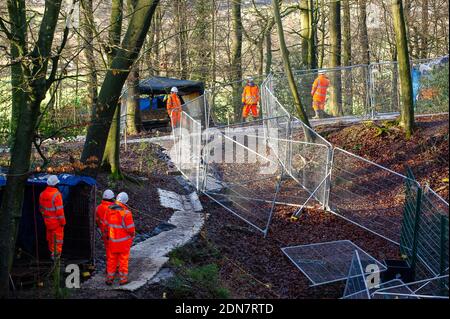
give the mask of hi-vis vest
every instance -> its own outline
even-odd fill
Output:
[[[172,111],[181,111],[181,101],[177,94],[173,93],[172,93],[168,96],[167,100],[166,105],[169,116],[171,115]]]
[[[254,105],[258,104],[259,100],[259,91],[258,86],[255,85],[253,86],[248,85],[244,87],[244,88],[242,96],[242,103],[246,104],[247,105]]]
[[[54,187],[47,187],[40,195],[39,199],[40,209],[47,229],[53,229],[64,226],[66,222],[64,214],[64,209],[63,205],[62,196],[58,189]]]
[[[314,82],[313,85],[311,93],[313,96],[313,100],[316,101],[321,102],[325,102],[327,90],[330,84],[330,81],[325,76],[321,75],[319,75]]]
[[[128,209],[124,208],[119,205],[115,204],[110,207],[107,213],[106,220],[106,224],[108,240],[108,249],[111,249],[111,252],[125,252],[129,250],[131,246],[133,239],[135,231],[135,227],[131,213]]]

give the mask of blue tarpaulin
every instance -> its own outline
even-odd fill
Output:
[[[141,111],[145,111],[150,109],[150,102],[149,98],[139,98],[139,106]]]
[[[57,175],[60,182],[57,186],[75,186],[81,183],[84,183],[91,186],[96,184],[96,180],[90,177],[86,176],[77,175],[71,174],[60,174]],[[50,175],[45,173],[38,173],[40,174],[35,174],[29,177],[27,181],[27,184],[46,185],[47,179]],[[6,184],[6,175],[0,175],[0,187],[5,186]]]

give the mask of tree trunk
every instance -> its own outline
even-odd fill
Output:
[[[266,54],[265,57],[265,75],[267,76],[271,73],[272,61],[272,44],[271,33],[271,29],[267,31],[266,30],[265,41]]]
[[[110,25],[109,33],[108,38],[108,48],[107,52],[108,60],[108,64],[111,65],[113,59],[117,53],[120,42],[122,29],[123,13],[123,0],[112,0],[111,8]]]
[[[401,120],[400,125],[404,127],[406,138],[409,139],[412,134],[414,127],[414,116],[413,93],[408,45],[406,30],[405,18],[403,12],[403,5],[402,0],[392,0],[391,5],[396,42],[400,81],[400,87],[402,103],[401,114]]]
[[[102,165],[106,170],[110,170],[111,176],[114,180],[122,179],[122,175],[120,171],[120,119],[121,115],[120,108],[120,103],[117,103],[116,107],[117,109],[114,114],[115,118],[108,132],[108,138],[102,160]],[[111,28],[109,32],[109,41],[108,62],[110,69],[113,60],[120,48],[120,42],[122,30],[123,18],[123,0],[112,0],[110,22]],[[132,12],[131,5],[128,3],[129,13],[131,16]]]
[[[429,8],[428,4],[428,0],[422,0],[422,19],[421,24],[422,22],[421,35],[421,58],[424,59],[428,57],[428,48],[429,36],[428,32],[429,14],[428,12]]]
[[[359,16],[358,22],[359,38],[359,43],[361,51],[360,64],[364,64],[369,65],[370,63],[370,52],[368,35],[367,24],[367,5],[366,0],[358,0]],[[371,113],[370,107],[370,103],[367,99],[363,99],[365,104],[364,108],[366,112]],[[368,96],[367,84],[363,83],[362,87],[362,93],[364,97]],[[364,68],[363,73],[363,79],[369,79],[368,69]]]
[[[234,112],[234,118],[235,122],[240,122],[242,113],[241,102],[242,86],[241,82],[242,78],[242,45],[243,29],[241,17],[241,0],[232,0],[232,31],[231,62],[231,75],[230,77],[233,83],[232,86],[232,93]]]
[[[316,27],[314,24],[313,14],[314,8],[313,0],[300,0],[300,8],[301,30],[300,34],[302,38],[302,65],[308,69],[317,69],[317,55],[315,41],[315,31]]]
[[[10,133],[14,134],[10,155],[10,163],[6,185],[4,189],[0,211],[0,297],[7,297],[9,293],[9,273],[12,266],[16,239],[21,217],[25,186],[29,174],[32,144],[39,114],[41,102],[44,98],[51,84],[46,77],[49,62],[52,58],[51,51],[62,0],[46,1],[44,11],[38,33],[36,42],[32,51],[28,53],[27,46],[27,32],[26,8],[24,0],[8,0],[8,9],[10,25],[10,45],[12,61],[11,74],[12,84],[17,86],[12,88],[12,118],[14,130]],[[58,60],[53,59],[52,71],[49,76],[53,78],[56,69]],[[23,91],[17,88],[23,88]]]
[[[302,39],[302,64],[304,69],[317,69],[317,55],[315,41],[315,32],[316,26],[314,25],[313,12],[314,8],[313,4],[313,0],[302,0],[300,3],[300,18],[301,30],[300,35]],[[301,94],[303,98],[304,105],[308,106],[306,110],[308,116],[313,116],[312,97],[309,93],[314,81],[314,76],[309,76],[304,78],[304,85],[301,86]]]
[[[342,60],[344,66],[352,66],[352,61],[351,30],[350,4],[350,0],[343,0],[343,45]],[[347,68],[344,72],[344,90],[345,94],[344,101],[344,114],[352,114],[353,95],[352,78],[352,70]]]
[[[366,0],[358,0],[359,16],[358,24],[359,34],[359,39],[361,50],[361,59],[360,64],[370,64],[370,52],[368,35],[367,24],[367,11],[366,13],[367,5]]]
[[[105,79],[99,93],[98,104],[88,130],[81,158],[82,162],[91,164],[91,168],[85,172],[96,177],[98,170],[99,162],[103,155],[105,149],[106,141],[113,116],[116,109],[122,88],[127,78],[131,68],[138,55],[150,26],[153,15],[160,0],[152,0],[149,6],[148,0],[138,0],[126,33],[119,49],[116,55],[112,61],[111,67],[107,72]]]
[[[298,92],[297,87],[291,67],[289,57],[289,52],[286,45],[281,17],[280,12],[279,4],[278,0],[272,0],[272,4],[274,16],[275,23],[277,27],[278,34],[280,45],[280,49],[284,67],[285,72],[287,77],[290,90],[293,97],[294,102],[297,113],[301,121],[303,121],[306,125],[310,127],[310,124],[303,106]]]
[[[174,2],[175,8],[176,22],[178,34],[177,37],[177,44],[179,67],[179,77],[183,79],[187,79],[188,75],[187,50],[187,32],[186,9],[186,0],[175,0]]]
[[[139,84],[139,72],[138,67],[139,66],[135,65],[129,75],[127,82],[127,104],[126,121],[127,125],[126,129],[128,134],[135,135],[139,133],[142,126],[140,115],[139,96],[138,88]]]
[[[330,20],[329,24],[330,36],[330,67],[335,68],[339,68],[341,65],[341,42],[340,1],[336,0],[330,2]],[[330,80],[330,109],[333,116],[343,116],[342,103],[342,94],[341,71],[336,69],[331,75]]]
[[[91,110],[95,108],[97,103],[98,94],[97,90],[98,86],[97,71],[95,61],[94,51],[93,44],[94,38],[93,34],[95,29],[93,11],[93,5],[92,0],[82,0],[81,3],[82,10],[81,17],[81,27],[83,35],[83,43],[84,53],[87,65],[88,73],[89,73],[87,86],[88,88],[88,103],[91,107]]]
[[[115,110],[111,125],[109,131],[103,159],[103,166],[110,170],[112,180],[119,180],[123,178],[120,168],[120,108],[120,102]]]

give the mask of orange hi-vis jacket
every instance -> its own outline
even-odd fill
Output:
[[[39,199],[40,207],[40,211],[44,219],[45,227],[46,225],[47,230],[54,230],[65,225],[66,221],[64,211],[62,196],[58,189],[55,187],[47,186],[45,190],[41,193]]]
[[[246,105],[257,105],[259,101],[260,98],[259,93],[259,89],[257,85],[249,86],[251,85],[246,85],[244,88],[242,96],[242,102]]]
[[[166,105],[169,116],[173,115],[172,114],[172,111],[180,111],[181,113],[181,101],[179,97],[176,93],[172,93],[168,96],[167,100]]]
[[[130,210],[124,205],[113,204],[115,205],[110,206],[106,218],[106,222],[108,241],[108,248],[110,252],[114,253],[129,252],[135,233],[135,227],[132,215]]]
[[[312,88],[311,94],[313,97],[313,101],[321,102],[325,102],[327,90],[330,84],[330,82],[328,78],[324,75],[319,75],[314,82]]]
[[[102,200],[102,202],[97,206],[96,211],[96,223],[100,230],[104,238],[105,238],[106,234],[106,215],[108,211],[110,206],[114,205],[114,201]]]

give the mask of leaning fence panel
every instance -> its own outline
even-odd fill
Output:
[[[366,282],[365,273],[362,267],[361,261],[359,255],[358,250],[355,250],[353,256],[349,269],[346,285],[344,291],[343,299],[370,299],[370,295],[368,287]]]
[[[174,111],[171,116],[172,120],[172,128],[173,146],[170,151],[170,155],[173,162],[186,179],[197,189],[200,189],[203,181],[203,171],[201,167],[202,137],[202,125],[185,112]]]
[[[449,299],[449,290],[448,285],[449,279],[448,275],[438,276],[408,283],[402,283],[394,285],[390,285],[389,287],[384,287],[373,292],[371,297],[374,299]]]
[[[358,156],[341,149],[335,147],[333,157],[333,165],[331,173],[331,179],[329,205],[332,212],[355,224],[392,242],[399,244],[403,217],[403,211],[405,204],[405,185],[406,177]],[[419,189],[418,183],[412,183],[410,192],[417,193]]]
[[[306,277],[311,281],[313,286],[326,284],[346,280],[348,276],[355,250],[357,250],[360,258],[361,268],[365,270],[368,265],[373,265],[377,267],[379,271],[383,271],[387,268],[362,249],[349,240],[341,240],[337,241],[286,247],[281,250]]]
[[[264,138],[253,140],[253,138],[246,139],[244,135],[240,134],[233,135],[230,131],[222,132],[218,129],[208,131],[208,140],[204,150],[204,163],[206,167],[207,180],[205,194],[226,209],[263,233],[267,234],[268,229],[273,210],[274,202],[279,188],[280,172],[277,158],[266,152],[267,148],[264,142]]]

